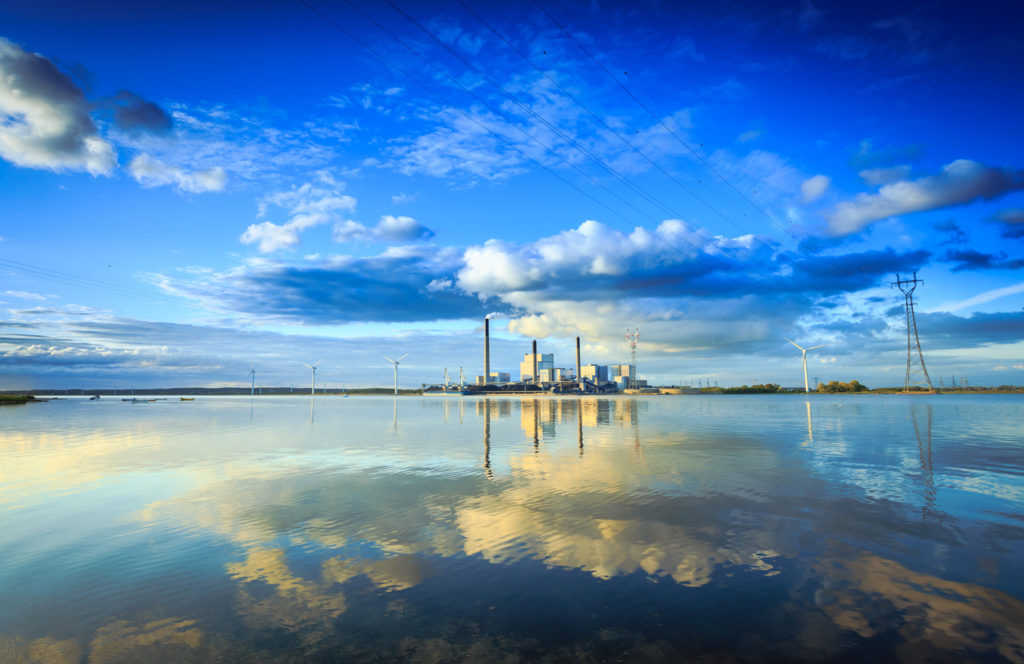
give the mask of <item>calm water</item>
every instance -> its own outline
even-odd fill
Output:
[[[73,399],[0,409],[0,662],[466,662],[891,661],[1024,661],[1024,397],[946,396],[550,398],[526,399],[319,397],[312,411],[309,398],[205,398],[137,404]]]

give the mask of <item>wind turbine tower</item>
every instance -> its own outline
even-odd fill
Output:
[[[322,359],[312,365],[303,363],[311,369],[312,374],[311,385],[311,397],[315,395],[315,377],[318,365],[322,362]]]
[[[396,397],[398,394],[397,378],[398,374],[398,368],[400,361],[406,357],[408,354],[407,353],[398,358],[398,360],[394,360],[386,356],[384,356],[388,361],[393,363],[394,367],[394,393]]]
[[[255,380],[255,376],[254,365],[252,365],[249,374],[251,377],[251,397],[254,396]]]
[[[807,370],[807,359],[806,361],[807,352],[824,346],[826,344],[823,344],[805,349],[791,340],[784,337],[787,341],[802,351],[802,364],[805,386],[805,393],[809,393],[809,388]]]
[[[628,384],[631,390],[636,388],[636,381],[637,347],[640,336],[638,328],[635,328],[633,332],[629,332],[628,328],[625,338],[626,342],[629,344],[631,352],[631,363],[632,369]]]
[[[917,329],[913,298],[913,294],[918,282],[923,284],[923,280],[917,279],[915,270],[912,280],[904,280],[897,274],[897,281],[891,283],[891,287],[897,287],[904,294],[907,324],[907,357],[904,392],[909,392],[912,382],[912,373],[917,374],[915,365],[920,365],[920,372],[923,376],[923,382],[926,383],[929,391],[933,391],[933,387],[924,362]],[[921,385],[922,381],[918,379],[913,382],[914,385]],[[913,351],[916,346],[916,357]]]

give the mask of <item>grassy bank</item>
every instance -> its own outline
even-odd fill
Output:
[[[24,404],[35,399],[30,395],[0,395],[0,405],[13,405]]]

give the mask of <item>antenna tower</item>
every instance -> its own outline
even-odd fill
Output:
[[[637,346],[640,336],[638,328],[631,332],[627,329],[625,337],[626,342],[629,344],[631,352],[631,370],[628,384],[630,389],[635,389],[636,383]]]
[[[917,329],[913,298],[913,294],[918,283],[925,283],[916,277],[916,270],[912,279],[908,280],[901,279],[897,273],[897,282],[891,283],[891,287],[897,287],[904,294],[907,323],[907,359],[904,392],[909,392],[911,385],[927,385],[929,392],[934,390],[924,362]],[[916,346],[916,357],[913,351]]]

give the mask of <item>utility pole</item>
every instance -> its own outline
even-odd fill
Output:
[[[913,299],[913,294],[918,284],[924,281],[917,279],[915,270],[912,280],[904,280],[897,274],[897,281],[891,283],[891,287],[897,287],[904,294],[907,323],[907,359],[904,392],[906,393],[910,391],[912,373],[916,374],[915,365],[919,364],[921,373],[929,391],[934,391],[931,381],[926,368],[917,330]],[[913,351],[916,346],[916,358]],[[920,384],[920,379],[913,384]]]
[[[640,336],[638,328],[637,328],[632,332],[627,331],[625,338],[631,349],[631,370],[628,383],[630,389],[635,389],[636,385],[637,346]]]

